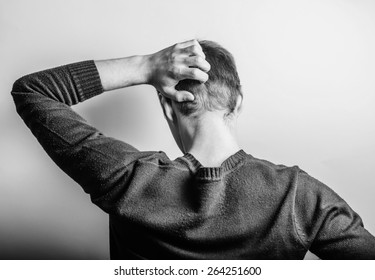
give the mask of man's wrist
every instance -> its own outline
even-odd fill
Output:
[[[140,79],[139,84],[147,84],[152,85],[153,73],[153,58],[152,54],[148,54],[150,55],[142,55],[138,56],[139,62],[140,75]]]
[[[144,56],[140,55],[123,58],[107,60],[95,61],[96,66],[98,70],[104,90],[107,91],[131,86],[150,83],[151,71],[150,65],[151,67],[150,57],[147,55]]]

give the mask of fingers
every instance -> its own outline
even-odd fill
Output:
[[[181,72],[180,74],[181,80],[186,79],[198,80],[199,81],[203,83],[207,81],[209,77],[207,73],[197,68],[184,68],[180,70]]]
[[[197,56],[195,55],[201,56],[204,58],[206,57],[199,42],[195,39],[176,44],[176,47],[181,50],[181,52],[185,53],[192,56]]]
[[[205,55],[198,41],[194,39],[195,40],[191,40],[177,44],[175,45],[179,50],[180,55],[182,54],[181,58],[182,66],[177,73],[177,77],[179,77],[179,80],[184,79],[192,79],[197,80],[201,82],[205,82],[208,80],[208,76],[205,72],[209,71],[211,67],[209,63],[205,59]]]
[[[180,48],[184,48],[194,45],[199,45],[199,42],[195,39],[191,39],[193,40],[190,40],[176,44],[176,46]]]
[[[190,56],[200,56],[204,58],[206,57],[203,51],[201,46],[200,46],[199,43],[192,45],[187,47],[181,50],[184,52],[184,53]]]
[[[186,66],[198,68],[205,72],[207,72],[209,71],[211,67],[209,63],[203,58],[200,56],[190,56],[185,59]]]

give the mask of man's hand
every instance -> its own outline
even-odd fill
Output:
[[[160,93],[169,98],[178,101],[183,101],[194,100],[194,96],[190,92],[184,91],[178,91],[174,88],[180,80],[191,79],[206,82],[208,78],[207,72],[211,69],[209,63],[205,60],[205,56],[197,40],[191,40],[186,42],[180,43],[162,50],[156,53],[149,55],[134,56],[116,59],[95,61],[101,80],[104,91],[108,91],[131,86],[143,84],[149,84],[154,86]]]
[[[208,76],[207,72],[211,69],[209,63],[205,60],[205,56],[197,40],[192,40],[181,43],[179,43],[148,56],[149,74],[148,83],[154,86],[160,93],[169,98],[179,102],[186,101],[190,101],[194,100],[194,96],[192,93],[185,91],[177,91],[175,88],[179,81],[186,79],[190,79],[197,80],[203,83],[208,80]]]

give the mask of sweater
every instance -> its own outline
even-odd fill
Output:
[[[72,110],[71,106],[102,93],[103,89],[99,74],[93,61],[83,61],[39,72],[22,77],[14,83],[12,93],[17,111],[25,123],[54,162],[89,194],[92,202],[109,214],[110,240],[110,259],[303,259],[308,249],[322,259],[375,259],[375,239],[364,227],[360,217],[331,189],[296,166],[288,167],[253,157],[242,149],[225,160],[220,167],[204,167],[193,155],[188,153],[172,161],[164,152],[139,151],[131,145],[104,135]]]

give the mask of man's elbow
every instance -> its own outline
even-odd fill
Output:
[[[29,75],[27,75],[19,78],[14,82],[12,88],[11,93],[13,96],[18,94],[19,93],[27,91],[29,91],[30,87],[30,82]]]
[[[19,78],[14,82],[11,91],[11,95],[13,99],[14,103],[16,107],[16,111],[22,116],[23,112],[25,111],[26,105],[31,105],[29,104],[33,102],[30,98],[37,90],[34,79],[31,75],[27,75]]]

